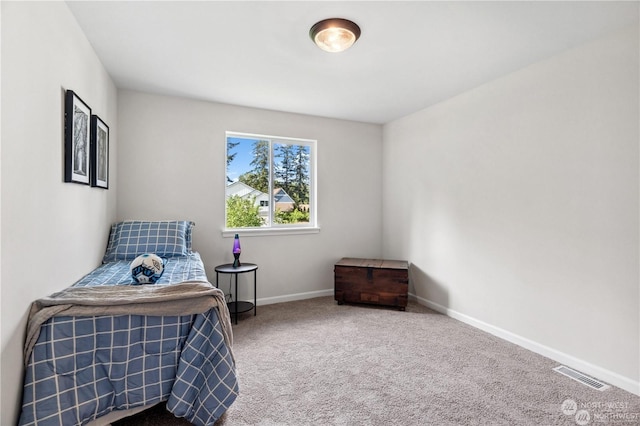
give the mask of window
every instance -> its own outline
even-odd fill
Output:
[[[315,141],[309,140],[226,132],[226,163],[225,218],[226,229],[252,229],[257,230],[280,229],[303,229],[316,228],[315,177]]]

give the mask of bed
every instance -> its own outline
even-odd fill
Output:
[[[237,398],[238,390],[229,314],[222,292],[208,282],[201,258],[191,247],[192,221],[126,221],[112,225],[102,265],[66,289],[34,302],[30,310],[24,351],[25,371],[22,409],[18,425],[77,425],[96,424],[94,420],[142,409],[166,401],[167,410],[198,426],[211,426]],[[166,260],[164,273],[155,284],[141,285],[135,283],[129,270],[129,263],[141,253],[154,253]]]

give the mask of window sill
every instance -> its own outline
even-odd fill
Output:
[[[271,228],[239,229],[222,229],[222,236],[225,238],[233,238],[237,233],[240,237],[251,236],[266,236],[289,235],[317,234],[321,231],[319,227],[305,227],[295,228]]]

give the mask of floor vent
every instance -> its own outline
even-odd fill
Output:
[[[565,366],[559,366],[552,369],[562,374],[577,381],[594,389],[602,391],[608,389],[610,386],[597,380],[583,374],[577,371]]]

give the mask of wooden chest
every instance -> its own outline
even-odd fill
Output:
[[[397,260],[366,259],[354,258],[343,258],[334,266],[335,280],[335,299],[339,305],[345,303],[362,303],[391,306],[405,310],[408,300],[408,262]]]

